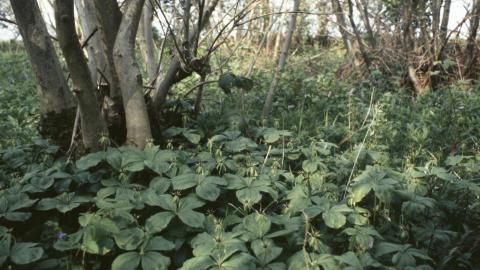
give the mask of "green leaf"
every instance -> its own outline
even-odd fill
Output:
[[[370,183],[356,183],[352,188],[352,190],[350,196],[349,195],[350,202],[354,204],[360,202],[372,189],[372,187]]]
[[[246,230],[252,234],[253,234],[253,236],[257,238],[261,238],[267,234],[271,227],[271,223],[270,219],[266,215],[258,213],[254,213],[244,218],[243,225]]]
[[[182,209],[178,211],[178,216],[182,222],[191,227],[196,228],[203,228],[203,224],[205,219],[204,215],[198,212],[188,209]]]
[[[42,248],[37,246],[39,245],[36,243],[21,242],[13,245],[12,249],[10,251],[10,257],[12,261],[16,264],[28,264],[35,261],[39,260],[42,256],[44,252]]]
[[[108,253],[112,249],[114,244],[112,238],[111,239],[112,234],[104,229],[100,226],[91,225],[86,228],[83,239],[82,245],[82,249],[89,253],[94,254],[104,255]]]
[[[252,242],[251,246],[252,250],[257,258],[261,263],[263,265],[265,265],[271,262],[277,258],[281,253],[282,252],[282,248],[278,247],[275,246],[271,240],[267,239],[264,240],[258,239]]]
[[[114,238],[117,245],[119,247],[122,249],[129,251],[134,250],[143,242],[144,238],[144,231],[138,228],[132,228],[130,229],[126,229],[121,231],[117,234],[116,234]]]
[[[146,230],[151,233],[154,233],[159,232],[165,229],[168,225],[174,216],[175,215],[171,212],[160,212],[148,218],[145,223]]]
[[[171,242],[160,236],[156,236],[148,240],[148,243],[145,248],[146,251],[167,251],[172,250],[175,248],[175,244]]]
[[[210,201],[214,201],[218,198],[220,194],[220,190],[216,185],[205,181],[201,183],[196,187],[196,191],[197,195],[203,199]]]
[[[103,152],[99,152],[90,154],[84,156],[77,161],[76,163],[76,167],[81,170],[86,170],[97,165],[102,161],[103,161],[105,153]]]
[[[183,131],[183,136],[190,142],[196,145],[199,144],[199,143],[201,139],[201,135],[196,133],[196,132],[197,131],[188,129],[188,130]]]
[[[327,226],[334,229],[338,229],[345,225],[346,221],[346,217],[341,212],[337,211],[333,208],[332,208],[322,213],[322,217],[324,221]]]
[[[254,84],[253,80],[250,79],[242,76],[237,76],[235,81],[235,85],[236,87],[244,89],[246,91],[248,91],[252,89],[254,85]]]
[[[182,266],[179,270],[204,270],[208,269],[213,266],[214,266],[215,262],[208,256],[204,256],[202,257],[196,257],[186,260]]]
[[[120,255],[116,257],[112,264],[112,270],[130,270],[137,269],[138,265],[140,264],[141,256],[136,252],[128,252]]]
[[[231,89],[235,86],[236,82],[236,76],[232,73],[227,73],[229,72],[221,74],[218,80],[218,84],[221,89],[227,94],[229,94],[231,93]]]
[[[204,178],[204,176],[195,174],[184,174],[175,177],[171,179],[172,184],[174,189],[179,190],[183,190],[196,186],[199,181],[198,177],[199,178]]]
[[[167,257],[158,252],[154,252],[150,251],[151,252],[147,252],[142,256],[141,263],[143,270],[167,270],[169,265],[170,265],[170,259]]]
[[[222,264],[222,268],[226,270],[249,270],[254,269],[254,265],[252,265],[253,258],[249,255],[246,253],[241,253],[237,255],[235,255],[227,261],[223,263]]]

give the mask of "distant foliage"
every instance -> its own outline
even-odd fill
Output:
[[[0,121],[1,125],[0,132],[0,148],[30,142],[32,137],[37,137],[37,132],[36,127],[37,127],[39,111],[38,110],[38,99],[35,89],[35,83],[32,79],[32,76],[27,56],[23,53],[13,54],[6,52],[0,52]]]

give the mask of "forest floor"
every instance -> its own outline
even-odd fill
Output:
[[[192,99],[179,99],[171,105],[176,111],[166,120],[160,145],[148,145],[145,150],[107,145],[100,151],[70,161],[53,145],[38,137],[37,127],[39,110],[34,81],[26,54],[0,52],[0,267],[12,266],[16,269],[109,269],[207,269],[475,269],[480,263],[480,90],[475,86],[467,92],[455,83],[413,99],[409,91],[399,88],[393,80],[373,72],[370,81],[335,78],[335,72],[344,60],[335,50],[318,58],[319,52],[313,50],[290,58],[276,97],[271,121],[260,121],[261,108],[271,79],[273,63],[259,61],[259,67],[252,77],[254,88],[245,94],[245,109],[240,109],[238,89],[226,95],[215,83],[206,87],[202,112],[198,118],[191,117]],[[180,96],[193,86],[199,78],[192,78],[175,87],[173,93]],[[229,68],[243,75],[245,64],[236,60]]]

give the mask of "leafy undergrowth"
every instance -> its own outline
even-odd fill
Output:
[[[127,147],[114,148],[106,145],[104,151],[87,155],[76,161],[68,161],[57,147],[35,137],[38,109],[32,79],[25,62],[5,54],[1,56],[13,66],[2,65],[0,124],[0,268],[25,269],[240,269],[288,270],[307,269],[474,269],[480,264],[480,140],[480,95],[476,89],[466,93],[449,86],[413,100],[409,94],[393,88],[388,80],[374,75],[369,83],[336,79],[334,74],[339,56],[325,57],[305,64],[288,67],[276,97],[272,122],[258,122],[264,96],[257,93],[269,88],[270,75],[260,72],[253,76],[254,87],[245,97],[245,111],[240,110],[238,90],[234,89],[228,96],[213,85],[205,86],[205,102],[202,112],[196,120],[189,118],[192,105],[183,98],[174,104],[167,126],[180,125],[163,130],[162,146],[150,145],[144,150]]]
[[[23,52],[17,53],[12,53],[0,52],[0,121],[1,125],[0,134],[0,149],[19,144],[30,142],[32,137],[38,136],[37,128],[38,120],[38,99],[35,89],[35,81],[33,80],[27,56]]]
[[[421,166],[400,170],[382,165],[380,156],[388,154],[364,149],[359,151],[338,151],[336,144],[320,141],[305,145],[291,141],[292,133],[271,128],[254,128],[250,137],[243,136],[239,131],[227,130],[201,143],[200,136],[180,127],[168,132],[178,140],[185,140],[181,147],[168,146],[165,150],[150,144],[144,151],[131,147],[109,148],[83,157],[74,163],[55,157],[57,148],[41,140],[3,152],[1,164],[0,229],[0,263],[20,269],[51,269],[55,268],[116,269],[330,269],[470,269],[479,264],[480,252],[479,236],[480,214],[479,194],[480,155],[450,155],[442,164]],[[355,165],[361,168],[352,178],[352,169]]]

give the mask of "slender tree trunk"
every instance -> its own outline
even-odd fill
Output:
[[[98,84],[100,79],[97,69],[104,70],[106,61],[106,59],[101,43],[101,34],[98,33],[96,14],[94,4],[91,0],[75,0],[75,4],[78,14],[82,31],[82,37],[83,41],[90,37],[88,41],[87,47],[88,59],[88,64],[92,77],[92,81],[96,84]],[[92,38],[89,36],[93,34]]]
[[[448,41],[446,40],[447,36],[448,28],[450,14],[451,6],[451,0],[445,0],[444,6],[443,9],[443,14],[441,23],[440,28],[440,39],[442,46],[446,46],[444,44]]]
[[[353,52],[352,47],[347,30],[345,15],[344,14],[343,9],[339,0],[331,0],[333,9],[335,13],[336,19],[343,42],[348,55],[353,56]]]
[[[361,14],[363,14],[362,18],[364,23],[364,26],[367,32],[370,45],[372,48],[376,48],[376,41],[371,25],[369,17],[368,5],[367,0],[356,0],[357,6]]]
[[[99,140],[102,135],[107,133],[105,121],[101,116],[99,103],[95,93],[95,88],[86,59],[84,55],[75,30],[74,5],[73,0],[55,0],[55,16],[58,40],[68,66],[73,83],[75,87],[74,91],[77,97],[80,110],[82,137],[84,145],[87,150],[96,150],[100,149],[101,145]]]
[[[476,75],[475,65],[478,59],[477,35],[480,21],[480,0],[475,0],[472,9],[470,23],[469,35],[468,37],[464,55],[465,55],[465,69],[464,73],[467,79],[475,79],[477,74]]]
[[[150,1],[148,0],[145,3],[140,21],[139,28],[139,38],[140,49],[146,68],[149,81],[153,81],[156,77],[157,73],[157,70],[155,58],[155,48],[153,38],[152,24],[153,14],[153,8]]]
[[[296,26],[297,13],[299,10],[300,0],[294,0],[294,5],[292,14],[289,22],[287,36],[284,42],[282,50],[276,70],[263,108],[262,115],[263,118],[267,118],[271,112],[273,101],[273,97],[276,91],[276,89],[281,78],[282,73],[286,63],[288,52],[290,48],[292,41],[293,36]]]
[[[285,13],[282,13],[279,20],[279,23],[277,31],[275,33],[275,41],[273,51],[273,59],[277,59],[281,50],[281,46],[283,38],[283,31],[284,27],[283,22],[284,24]]]
[[[348,0],[349,11],[349,15],[348,15],[350,23],[357,40],[358,46],[359,49],[363,60],[367,68],[368,71],[370,67],[370,61],[365,47],[362,39],[353,17],[353,4],[351,0]]]
[[[185,71],[181,68],[181,64],[179,59],[175,55],[171,60],[167,71],[163,79],[152,93],[153,106],[157,112],[160,108],[160,107],[165,101],[169,91],[174,84],[178,82],[191,75],[191,73]],[[197,25],[193,31],[190,31],[189,38],[189,44],[193,44],[193,42],[199,33],[209,23],[209,19],[219,0],[211,0],[208,8],[204,12],[202,16],[201,25]]]
[[[119,76],[120,84],[125,112],[127,133],[127,144],[132,144],[142,148],[146,145],[147,141],[152,138],[148,114],[143,91],[143,82],[141,73],[135,58],[135,39],[141,15],[142,8],[144,4],[145,0],[130,0],[127,4],[116,38],[113,52],[116,71]]]
[[[74,122],[76,109],[74,101],[69,89],[60,64],[56,54],[38,5],[36,0],[12,0],[10,1],[23,41],[24,45],[29,57],[37,84],[37,91],[40,101],[40,111],[41,115],[40,128],[40,134],[45,137],[51,139],[58,144],[64,149],[68,148],[70,141],[69,137]]]

